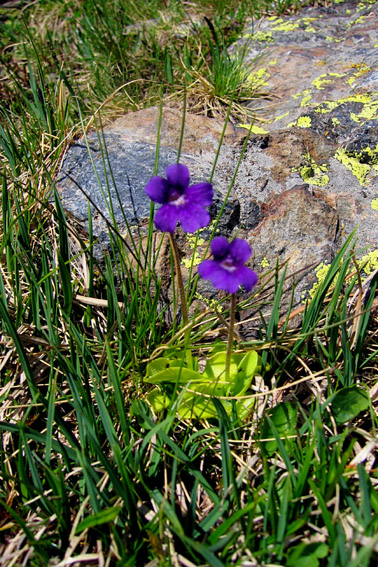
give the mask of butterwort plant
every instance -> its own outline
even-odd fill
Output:
[[[258,280],[257,274],[250,268],[245,265],[246,261],[251,257],[252,251],[247,241],[243,239],[234,239],[230,244],[225,237],[221,236],[213,239],[210,245],[211,250],[214,259],[205,259],[198,267],[198,273],[202,278],[210,280],[215,288],[219,290],[223,290],[231,294],[231,304],[228,343],[226,355],[226,365],[225,367],[226,379],[229,379],[231,355],[233,344],[235,320],[236,298],[236,293],[242,285],[247,292],[252,290]]]
[[[212,184],[206,182],[190,185],[190,174],[186,165],[178,163],[166,167],[166,178],[159,176],[154,176],[147,184],[145,191],[153,202],[161,205],[154,218],[156,228],[169,234],[176,270],[177,283],[180,295],[183,321],[186,332],[186,343],[190,342],[188,333],[189,323],[185,292],[183,283],[178,249],[174,233],[179,222],[183,230],[189,234],[207,226],[210,221],[210,215],[206,208],[212,204],[213,194]]]
[[[182,164],[173,164],[166,169],[166,177],[156,176],[149,181],[146,187],[146,193],[153,202],[161,205],[154,218],[155,226],[160,230],[169,234],[175,263],[176,273],[181,302],[185,336],[185,352],[184,356],[178,352],[171,356],[152,360],[148,365],[145,381],[158,386],[149,393],[147,397],[154,410],[158,413],[170,405],[177,389],[186,384],[190,384],[190,388],[182,392],[179,405],[177,410],[180,416],[186,418],[194,416],[201,418],[216,417],[217,414],[210,399],[214,396],[222,396],[225,410],[231,415],[235,408],[240,417],[250,411],[253,399],[237,401],[234,408],[232,400],[241,396],[249,389],[253,377],[259,366],[260,358],[254,350],[244,353],[232,353],[235,318],[236,294],[241,285],[249,292],[257,283],[257,274],[245,265],[251,254],[251,248],[245,240],[236,239],[229,243],[224,236],[214,238],[210,245],[213,258],[204,260],[199,267],[199,275],[211,281],[216,289],[223,290],[231,294],[231,314],[229,328],[229,338],[226,352],[215,349],[212,355],[208,357],[204,371],[199,374],[197,361],[193,360],[189,346],[190,340],[188,314],[178,251],[174,233],[179,223],[185,232],[191,233],[207,226],[211,220],[207,207],[211,205],[213,197],[212,185],[206,182],[190,185],[190,176],[188,168]],[[186,356],[186,367],[181,363]]]

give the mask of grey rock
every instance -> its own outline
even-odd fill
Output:
[[[259,55],[251,88],[256,77],[263,77],[265,97],[254,100],[251,106],[256,115],[257,134],[252,133],[241,161],[242,143],[251,125],[228,126],[212,181],[217,195],[211,213],[214,220],[227,193],[230,197],[218,227],[218,234],[247,237],[254,251],[252,266],[261,273],[267,265],[274,266],[277,257],[289,263],[289,272],[296,272],[309,265],[330,262],[345,236],[356,228],[362,253],[377,250],[378,234],[378,59],[377,55],[378,33],[376,4],[347,2],[331,8],[308,8],[293,16],[261,20],[253,30],[253,35],[243,39],[231,49],[232,53],[249,41],[247,64]],[[102,152],[96,133],[89,134],[88,138],[97,172],[97,179],[86,147],[82,140],[70,149],[63,163],[57,185],[65,208],[86,226],[87,219],[87,194],[97,207],[94,211],[95,229],[104,249],[107,245],[107,226],[102,215],[110,220],[109,208],[112,201],[115,220],[122,233],[126,221],[142,230],[149,213],[149,202],[144,193],[144,188],[154,170],[158,117],[158,109],[152,108],[129,114],[106,128],[103,135],[108,153]],[[187,114],[181,161],[189,166],[193,182],[209,180],[223,127],[220,120]],[[182,112],[166,107],[163,114],[158,174],[163,174],[167,165],[176,161]],[[315,277],[313,270],[306,274],[298,287],[296,299],[301,302],[304,291],[312,286]],[[191,252],[181,234],[180,243],[184,254]],[[230,185],[239,162],[238,173],[230,192]],[[207,228],[202,234],[205,239],[211,235]],[[100,192],[98,178],[104,191]]]

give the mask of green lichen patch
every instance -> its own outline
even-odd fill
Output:
[[[371,200],[371,205],[372,209],[376,210],[377,212],[378,210],[378,198]]]

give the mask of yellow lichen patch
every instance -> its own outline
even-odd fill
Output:
[[[275,122],[280,120],[284,118],[290,114],[290,112],[288,111],[282,115],[278,116],[274,119]]]
[[[264,268],[264,269],[269,267],[270,266],[270,262],[269,261],[265,256],[261,262],[261,267]]]
[[[294,169],[294,171],[298,171],[304,182],[310,185],[318,186],[323,187],[327,185],[329,181],[329,177],[327,174],[328,170],[326,164],[318,165],[308,153],[303,157],[307,160],[307,164],[297,169]]]
[[[321,262],[315,269],[315,275],[317,279],[317,281],[313,286],[308,292],[308,296],[309,295],[311,299],[313,299],[319,286],[323,283],[326,277],[330,267],[330,264],[328,264]],[[305,295],[306,293],[302,294]]]
[[[253,34],[249,34],[249,33],[244,36],[245,37],[251,38],[259,43],[269,43],[274,42],[274,40],[272,32],[267,32],[259,31]]]
[[[299,28],[299,22],[297,21],[285,21],[281,18],[278,18],[275,22],[273,28],[272,26],[272,31],[280,31],[284,32],[293,31]]]
[[[325,114],[331,112],[343,104],[348,103],[355,102],[360,103],[364,106],[359,114],[354,114],[355,117],[362,120],[371,120],[377,118],[378,110],[378,101],[372,99],[372,94],[359,94],[357,95],[353,95],[334,101],[325,101],[320,104],[315,110],[316,113]]]
[[[368,164],[362,163],[359,160],[356,154],[352,155],[348,154],[343,148],[339,148],[336,152],[334,157],[350,170],[357,179],[361,185],[367,184],[367,177],[370,172],[371,168]]]
[[[361,16],[355,20],[347,24],[346,28],[348,29],[355,25],[361,24],[365,22],[366,18],[367,17],[363,15]]]
[[[378,211],[378,197],[377,199],[373,199],[371,202],[371,206],[374,210]]]
[[[320,18],[314,17],[305,17],[303,18],[299,18],[295,21],[291,20],[290,21],[286,21],[281,18],[270,20],[274,22],[272,29],[272,31],[285,32],[293,31],[297,30],[301,26],[303,26],[303,31],[307,33],[316,33],[316,29],[310,24]]]
[[[359,114],[351,113],[352,119],[357,122],[364,122],[367,120],[376,120],[378,117],[378,100],[372,101],[365,103],[360,113]]]
[[[259,90],[259,89],[264,86],[268,86],[268,81],[267,83],[266,79],[269,79],[270,75],[265,68],[261,68],[256,71],[253,72],[248,75],[247,80],[248,85],[252,87],[254,91],[255,90]]]
[[[313,86],[319,90],[324,90],[324,86],[323,85],[332,83],[332,79],[333,77],[337,78],[341,78],[345,76],[345,73],[323,73],[312,81]]]
[[[332,81],[326,77],[328,76],[325,72],[318,77],[312,81],[313,87],[314,85],[317,89],[322,90],[324,89],[323,85],[326,84],[330,84]]]
[[[214,299],[209,299],[205,297],[201,294],[197,292],[195,294],[195,298],[201,301],[205,304],[213,311],[218,311],[218,313],[222,313],[224,309],[220,302]]]
[[[371,68],[367,65],[364,63],[360,63],[358,64],[353,64],[349,67],[351,68],[355,68],[357,69],[347,81],[350,87],[351,86],[355,83],[358,78],[370,72]]]
[[[340,120],[338,118],[334,117],[331,120],[331,121],[334,127],[335,126],[340,124]]]
[[[307,128],[311,127],[311,117],[307,116],[303,116],[299,117],[296,124],[298,128]]]
[[[201,263],[202,259],[196,250],[198,246],[204,245],[205,240],[201,238],[198,238],[194,235],[187,235],[187,241],[190,247],[193,252],[193,256],[189,258],[183,258],[182,263],[188,270],[192,266],[197,266]]]
[[[307,106],[308,101],[311,100],[312,96],[310,93],[309,95],[305,96],[302,100],[300,104],[301,107]]]
[[[335,38],[331,36],[326,36],[326,40],[334,43],[338,43],[344,41],[345,38]]]
[[[359,267],[367,276],[371,274],[373,272],[378,269],[378,250],[375,250],[363,256],[358,262]]]
[[[253,124],[238,124],[239,127],[245,128],[251,131],[251,133],[255,134],[256,135],[261,135],[268,134],[269,132],[260,127]]]
[[[375,250],[365,255],[357,262],[359,268],[367,277],[376,270],[378,269],[378,250]],[[330,264],[324,263],[320,263],[315,269],[315,275],[317,279],[313,286],[307,293],[305,291],[302,295],[304,300],[307,294],[308,294],[311,299],[313,299],[319,287],[324,281],[327,275],[330,268]],[[355,265],[351,264],[351,269],[349,273],[354,272],[354,266]],[[366,278],[362,278],[362,283],[364,282]]]

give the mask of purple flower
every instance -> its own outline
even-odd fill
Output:
[[[241,284],[247,291],[249,291],[257,284],[258,276],[254,271],[244,265],[252,253],[251,249],[247,241],[240,239],[234,239],[230,244],[225,237],[221,236],[212,240],[211,245],[211,250],[215,260],[204,260],[198,267],[198,273],[202,278],[210,280],[215,288],[226,291],[231,294],[235,294]]]
[[[212,202],[213,194],[212,185],[205,182],[189,186],[189,179],[190,177],[188,168],[182,164],[172,164],[166,170],[166,175],[167,179],[159,176],[153,177],[148,183],[145,190],[151,200],[162,205],[155,215],[155,224],[158,229],[165,232],[174,232],[178,222],[180,222],[183,229],[186,232],[192,233],[208,225],[210,221],[210,216],[205,207],[210,206]]]

